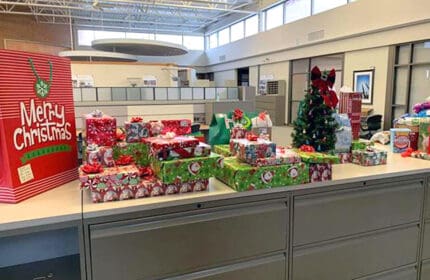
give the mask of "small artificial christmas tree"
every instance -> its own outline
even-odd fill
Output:
[[[338,102],[336,94],[332,88],[335,81],[335,70],[333,69],[329,72],[325,71],[322,73],[316,65],[311,72],[311,87],[307,92],[304,100],[300,102],[297,118],[294,122],[294,131],[292,134],[293,142],[293,146],[298,148],[304,145],[312,146],[317,152],[323,152],[333,150],[335,145],[336,139],[335,132],[337,125],[332,116]]]

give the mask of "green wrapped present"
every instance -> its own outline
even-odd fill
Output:
[[[118,142],[113,148],[113,154],[114,160],[119,160],[117,159],[121,156],[132,156],[134,161],[136,165],[141,166],[147,166],[150,164],[149,151],[147,144],[140,142],[136,143]]]
[[[358,140],[354,140],[352,141],[351,150],[365,150],[368,145],[368,143]]]
[[[223,144],[221,145],[214,145],[214,152],[221,155],[225,157],[229,157],[233,155],[232,154],[230,151],[230,145],[228,144]]]
[[[294,150],[300,155],[302,161],[308,163],[313,163],[318,164],[325,163],[336,164],[340,162],[339,157],[336,155],[323,153],[315,152],[306,152],[298,150]]]
[[[237,191],[245,191],[249,190],[270,188],[309,183],[309,165],[302,162],[299,163],[271,166],[253,167],[248,164],[240,162],[234,157],[224,158],[224,166],[222,171],[216,177]]]
[[[172,160],[162,161],[154,159],[151,164],[155,174],[164,184],[168,184],[208,179],[215,176],[220,170],[223,164],[223,157],[217,154],[213,153],[209,156],[205,157],[187,158]]]

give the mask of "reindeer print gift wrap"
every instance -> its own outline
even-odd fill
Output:
[[[152,164],[152,167],[156,176],[165,184],[169,184],[176,183],[207,179],[215,176],[219,172],[223,165],[223,158],[216,154],[211,154],[210,156],[204,157],[181,159],[164,161],[154,160]]]
[[[253,167],[248,164],[240,162],[235,157],[225,158],[223,171],[216,177],[237,191],[243,191],[293,185],[309,183],[309,166],[304,163],[297,163],[273,166]]]

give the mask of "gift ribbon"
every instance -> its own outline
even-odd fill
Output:
[[[148,180],[152,180],[154,177],[154,172],[152,168],[148,167],[140,167],[139,169],[140,177],[143,179]]]
[[[95,109],[97,110],[95,110],[89,114],[93,117],[101,117],[103,116],[103,112],[99,110]]]
[[[247,133],[246,138],[247,140],[252,141],[257,141],[258,137],[256,134],[252,133]]]
[[[133,123],[138,123],[143,121],[143,118],[141,117],[132,117],[130,122]]]
[[[238,108],[236,108],[233,113],[233,120],[236,122],[238,122],[242,120],[243,116],[243,111]]]
[[[103,167],[98,163],[94,163],[92,164],[85,164],[81,169],[84,173],[89,174],[94,174],[103,172]]]
[[[128,165],[132,163],[133,163],[133,159],[132,156],[128,155],[121,155],[115,162],[116,165]]]
[[[98,145],[96,144],[91,144],[87,146],[87,151],[96,151],[98,149]]]
[[[264,121],[265,120],[267,116],[267,112],[265,111],[261,112],[260,112],[258,116],[260,119]]]

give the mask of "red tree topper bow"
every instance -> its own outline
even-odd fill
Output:
[[[82,171],[87,174],[94,174],[103,172],[103,167],[98,163],[94,163],[92,164],[86,164],[82,167]]]
[[[233,120],[236,122],[241,121],[243,117],[243,111],[238,108],[237,107],[234,111],[233,116]]]
[[[328,74],[325,70],[322,74],[320,70],[316,65],[311,72],[311,76],[312,86],[318,88],[320,93],[323,98],[326,105],[331,108],[335,108],[338,102],[337,94],[331,88],[333,87],[335,80],[335,71],[333,68]]]

